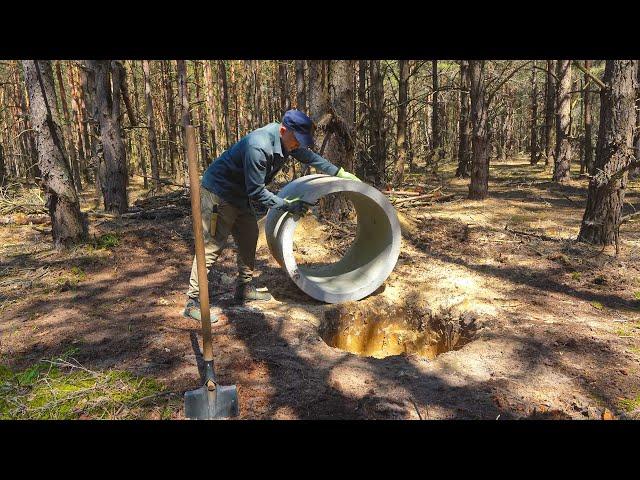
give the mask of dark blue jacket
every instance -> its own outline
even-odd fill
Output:
[[[253,131],[244,137],[211,163],[203,175],[202,186],[226,201],[240,208],[249,208],[249,199],[255,200],[267,208],[280,207],[284,204],[283,200],[269,191],[265,186],[271,182],[283,165],[288,154],[302,163],[307,164],[329,175],[335,175],[340,168],[309,149],[301,148],[288,152],[284,151],[279,132],[280,124],[275,122]]]

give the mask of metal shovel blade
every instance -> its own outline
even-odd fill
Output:
[[[236,385],[228,386],[218,386],[213,390],[209,390],[206,385],[198,389],[185,392],[184,398],[185,418],[203,420],[211,419],[228,418],[238,416],[238,397]]]

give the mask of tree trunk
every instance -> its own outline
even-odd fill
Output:
[[[223,120],[224,124],[225,138],[224,151],[231,146],[231,134],[230,130],[229,107],[229,100],[227,79],[226,68],[224,60],[218,60],[219,69],[219,73],[220,81],[222,85],[222,94]]]
[[[584,129],[583,146],[584,158],[581,167],[581,173],[587,172],[592,173],[593,167],[593,156],[592,133],[592,123],[591,100],[590,86],[591,81],[587,74],[584,75],[585,87],[583,93],[583,107]],[[588,71],[591,67],[591,60],[585,60],[585,67]]]
[[[138,165],[143,176],[143,186],[146,190],[149,186],[146,162],[146,151],[141,137],[141,133],[139,129],[132,129],[129,137],[133,154],[134,145],[137,155]],[[135,120],[135,123],[131,125],[136,127],[139,123],[138,119],[140,114],[138,89],[138,85],[134,62],[130,60],[131,70],[131,78],[133,90],[133,104],[131,113],[129,114],[129,118]],[[156,150],[156,162],[158,162],[158,158],[157,147]],[[133,168],[132,167],[130,177],[133,172]],[[126,87],[126,82],[122,84]],[[149,127],[147,124],[147,130]]]
[[[15,101],[19,108],[19,114],[20,122],[13,122],[17,127],[16,136],[19,135],[22,152],[21,162],[23,167],[25,180],[35,180],[41,176],[39,171],[37,158],[38,154],[33,135],[31,123],[29,118],[28,97],[26,87],[23,89],[19,80],[18,62],[16,62],[16,67],[14,71]],[[53,108],[57,105],[54,104]]]
[[[538,105],[537,74],[536,61],[534,61],[532,67],[531,90],[531,106],[530,151],[530,161],[531,165],[537,164],[539,160],[538,147],[538,138],[537,115]]]
[[[320,147],[320,154],[336,165],[342,167],[346,170],[352,171],[354,166],[353,117],[355,87],[354,82],[354,61],[334,61],[322,60],[320,61],[311,61],[309,76],[310,81],[309,98],[311,113],[311,117],[317,124],[316,135],[316,142]],[[335,218],[339,217],[344,210],[344,203],[335,198],[327,198],[322,207],[323,215],[329,215]]]
[[[460,63],[460,112],[459,135],[458,162],[458,167],[456,173],[456,177],[464,178],[469,177],[471,160],[471,125],[469,111],[469,89],[470,87],[469,60],[461,60]]]
[[[571,104],[571,60],[558,60],[556,68],[556,75],[558,79],[556,101],[556,141],[555,158],[553,180],[561,183],[569,180],[570,176],[571,146],[570,140]]]
[[[78,153],[79,165],[80,170],[86,183],[89,183],[87,166],[86,164],[88,155],[83,142],[84,128],[82,120],[82,114],[81,101],[78,83],[76,80],[76,76],[74,73],[75,68],[71,62],[68,62],[68,76],[71,87],[72,111],[73,122],[76,128],[76,149]]]
[[[254,98],[255,92],[253,79],[253,61],[245,60],[244,63],[243,82],[242,82],[244,91],[242,98],[244,99],[242,111],[243,112],[245,129],[243,130],[247,133],[250,132],[256,128],[254,117]]]
[[[148,60],[142,60],[142,65],[145,87],[145,103],[146,107],[148,138],[152,176],[155,182],[155,188],[159,185],[160,174],[159,170],[158,151],[155,124],[153,112],[153,101],[151,93],[151,87],[149,63]]]
[[[442,157],[441,147],[442,147],[440,126],[439,89],[438,64],[438,60],[432,60],[432,85],[433,89],[432,104],[432,114],[431,118],[432,124],[432,140],[433,160],[437,163],[438,159]]]
[[[405,60],[398,60],[399,79],[399,91],[397,115],[397,132],[396,139],[397,161],[394,177],[392,182],[394,186],[399,186],[403,180],[407,148],[406,133],[407,135],[407,107],[408,93],[409,71],[409,63]]]
[[[639,85],[636,92],[636,114],[635,135],[634,139],[635,157],[636,162],[640,162],[640,62],[638,62],[638,66],[637,77]],[[640,173],[640,165],[639,165],[632,169],[630,174],[632,178],[636,178]]]
[[[60,93],[60,101],[62,105],[64,117],[64,130],[67,141],[67,150],[70,161],[74,184],[77,191],[82,191],[82,186],[80,176],[80,171],[74,143],[73,133],[72,133],[70,116],[67,104],[66,96],[62,74],[61,72],[60,61],[56,61],[56,73],[59,85]]]
[[[0,142],[0,186],[5,186],[7,182],[7,173],[6,169],[5,162],[4,148]]]
[[[166,75],[164,79],[164,86],[167,109],[167,118],[169,138],[169,153],[170,167],[172,175],[178,175],[178,170],[179,158],[177,144],[177,124],[173,91],[171,71],[171,61],[161,61]]]
[[[288,81],[287,68],[286,62],[282,61],[278,61],[278,76],[280,88],[280,116],[282,116],[286,111],[290,109],[290,101]]]
[[[362,171],[355,172],[358,175],[362,175],[364,179],[368,179],[366,173],[367,169],[365,167],[370,157],[368,135],[368,130],[364,121],[368,114],[367,111],[366,85],[367,79],[367,70],[368,62],[365,60],[359,60],[358,69],[358,114],[356,130],[356,136],[361,139],[359,149],[359,158],[358,163]]]
[[[205,129],[206,119],[205,121],[204,105],[204,101],[202,97],[201,86],[201,68],[199,68],[199,61],[193,61],[195,90],[196,100],[198,102],[197,111],[198,138],[200,145],[201,155],[200,159],[203,169],[206,169],[209,163],[210,153],[208,149],[207,135]]]
[[[189,107],[189,101],[187,81],[186,64],[184,60],[177,60],[178,84],[178,88],[180,104],[180,111],[183,142],[183,153],[182,157],[184,160],[179,167],[181,174],[182,183],[186,186],[189,184],[189,180],[186,151],[187,147],[186,136],[186,127],[191,124],[191,119]]]
[[[85,61],[80,64],[81,88],[81,94],[83,115],[85,124],[85,130],[87,150],[90,152],[90,161],[89,163],[94,174],[96,192],[97,192],[95,209],[99,207],[99,200],[102,196],[102,192],[98,170],[99,165],[103,162],[103,151],[100,139],[97,101],[96,96],[96,82],[95,73],[89,61]]]
[[[239,124],[240,120],[239,115],[238,100],[236,79],[235,70],[235,66],[234,61],[230,61],[230,69],[229,84],[230,98],[233,102],[234,122],[233,121],[234,129],[234,138],[233,143],[237,142],[240,138],[240,128]]]
[[[369,64],[370,70],[370,103],[371,107],[369,123],[372,161],[372,166],[374,170],[374,182],[378,185],[382,185],[386,182],[385,166],[387,150],[386,139],[386,132],[384,126],[384,107],[385,107],[383,75],[381,69],[380,60],[371,60]]]
[[[594,174],[590,179],[586,209],[583,218],[578,240],[594,244],[603,245],[618,244],[619,228],[627,180],[627,171],[635,157],[633,153],[633,132],[636,115],[634,109],[636,97],[638,60],[607,60],[603,81],[608,87],[603,91],[600,112],[600,125],[596,153]]]
[[[85,172],[83,172],[86,183],[89,183],[90,177],[89,170],[95,171],[98,160],[97,121],[95,117],[95,85],[94,74],[88,67],[85,62],[79,62],[77,71],[78,75],[78,91],[80,103],[80,119],[82,124],[83,146],[86,156]]]
[[[42,179],[42,183],[46,196],[46,202],[52,224],[52,233],[55,247],[60,248],[84,240],[87,234],[87,224],[81,213],[77,193],[72,182],[71,173],[65,158],[60,129],[53,106],[56,102],[52,70],[50,61],[40,61],[26,60],[22,62],[29,99],[31,122],[36,133],[38,158]]]
[[[214,95],[214,85],[211,61],[206,59],[204,62],[204,74],[207,105],[207,112],[209,128],[209,132],[211,139],[213,157],[218,158],[218,134],[217,129],[216,106]]]
[[[471,117],[472,129],[472,162],[471,181],[469,187],[469,198],[480,200],[487,198],[488,192],[489,152],[488,129],[488,104],[485,89],[484,60],[473,60],[469,62],[470,78]]]
[[[545,165],[549,165],[553,160],[553,148],[552,135],[554,123],[555,99],[556,81],[554,73],[555,65],[556,61],[552,60],[547,60],[547,71],[545,89],[545,117],[544,134],[545,156]]]
[[[295,60],[296,86],[296,101],[297,103],[296,108],[301,111],[306,112],[307,110],[306,102],[305,83],[305,77],[304,73],[305,67],[305,60]]]
[[[262,85],[260,75],[260,61],[256,60],[253,60],[252,70],[252,74],[254,95],[254,117],[256,120],[256,125],[261,126],[263,122],[262,101]]]
[[[127,179],[127,164],[125,147],[122,139],[119,115],[120,96],[119,75],[112,76],[111,62],[107,60],[90,60],[88,62],[95,75],[97,116],[99,124],[100,138],[103,150],[103,159],[99,162],[98,173],[104,204],[105,212],[124,213],[128,208]]]

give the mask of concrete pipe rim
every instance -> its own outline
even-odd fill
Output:
[[[400,226],[396,211],[385,195],[373,187],[365,183],[322,175],[310,175],[296,180],[287,185],[278,195],[285,196],[294,189],[297,195],[304,189],[303,199],[312,203],[331,194],[344,193],[356,209],[358,220],[358,232],[360,228],[361,212],[365,205],[368,212],[375,211],[377,220],[383,219],[387,223],[382,223],[380,228],[389,237],[382,248],[373,250],[374,256],[353,270],[333,276],[327,275],[327,285],[321,285],[313,280],[310,270],[297,263],[293,250],[293,239],[299,220],[287,213],[280,214],[272,226],[275,233],[273,242],[269,242],[269,248],[289,276],[299,288],[313,298],[328,303],[341,303],[347,301],[361,299],[372,293],[381,286],[395,267],[399,256],[401,239]],[[331,291],[332,286],[356,271],[364,273],[362,283],[354,282],[354,287],[341,292]],[[356,237],[347,251],[339,261],[323,266],[328,273],[349,255],[351,250],[363,245],[364,239]],[[357,262],[358,255],[355,251],[351,256]],[[272,251],[279,246],[280,252]],[[281,255],[279,259],[277,253]]]

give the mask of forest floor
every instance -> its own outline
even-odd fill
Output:
[[[416,176],[427,190],[440,186],[450,201],[397,207],[409,224],[396,268],[381,288],[365,299],[336,307],[319,303],[298,290],[271,256],[263,240],[258,243],[256,285],[268,287],[275,299],[236,307],[231,302],[236,265],[234,245],[227,249],[210,275],[211,299],[222,319],[212,328],[217,373],[221,385],[238,385],[241,418],[248,419],[509,419],[532,418],[569,419],[640,418],[640,221],[629,221],[622,226],[619,255],[613,247],[602,249],[575,242],[586,201],[587,179],[576,179],[563,186],[550,182],[550,167],[529,165],[525,158],[491,163],[490,197],[485,201],[466,201],[468,180],[453,179],[453,165],[446,165],[441,176]],[[0,225],[0,386],[6,402],[0,401],[0,414],[40,418],[63,415],[52,410],[62,392],[75,392],[64,414],[69,418],[183,418],[182,392],[200,387],[201,345],[198,322],[182,317],[193,252],[190,215],[178,214],[161,219],[90,217],[91,242],[60,254],[52,249],[49,236],[30,225]],[[399,315],[415,341],[416,331],[423,332],[425,318],[433,325],[456,327],[458,334],[441,334],[432,355],[408,341],[404,353],[384,357],[353,354],[325,344],[328,317],[356,335],[355,322],[387,326]],[[298,253],[308,262],[325,260],[340,238],[307,216],[296,233]],[[625,213],[640,208],[640,192],[637,180],[627,191]],[[53,382],[73,373],[86,375],[56,389]],[[83,211],[94,209],[94,192],[83,194]],[[136,182],[131,187],[131,203],[145,193]],[[377,330],[370,342],[388,342],[391,336]],[[36,399],[35,384],[54,396]]]

